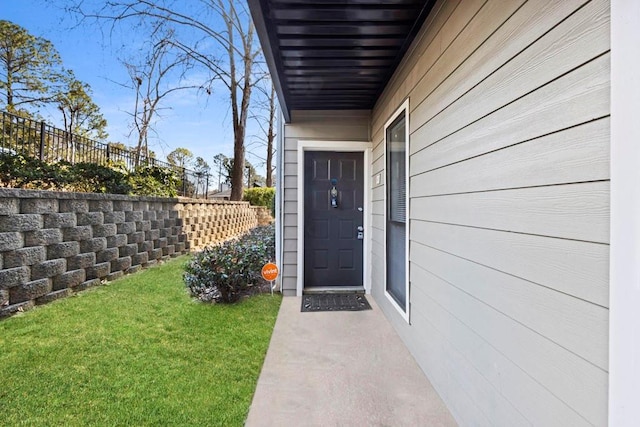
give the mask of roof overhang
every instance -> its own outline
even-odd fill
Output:
[[[421,27],[436,0],[328,0],[316,1],[294,0],[249,0],[249,6],[285,119],[289,121],[292,110],[367,110],[372,108]]]

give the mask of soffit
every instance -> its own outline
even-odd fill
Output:
[[[294,0],[249,0],[250,8],[276,88],[285,118],[289,119],[291,110],[348,110],[371,109],[401,60],[430,11],[435,0],[333,0],[314,1]]]

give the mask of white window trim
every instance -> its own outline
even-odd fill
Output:
[[[637,49],[640,44],[640,3],[636,1],[612,0],[611,5],[612,18],[611,26],[611,188],[610,235],[610,303],[609,328],[609,425],[619,427],[636,426],[640,417],[640,318],[640,216],[640,135],[640,123],[636,115],[640,109],[640,65],[637,58]]]
[[[391,116],[385,124],[383,129],[384,147],[384,166],[385,170],[384,189],[385,210],[384,217],[384,280],[383,278],[385,296],[406,322],[410,324],[410,265],[409,254],[410,230],[410,165],[409,161],[410,157],[410,142],[409,137],[410,121],[409,99],[407,98]],[[386,260],[387,254],[387,231],[388,209],[387,184],[387,129],[398,117],[403,111],[405,114],[405,127],[406,155],[405,159],[406,165],[406,195],[407,199],[406,212],[406,231],[405,254],[405,272],[406,276],[405,287],[405,310],[396,302],[394,298],[387,290],[387,264]]]
[[[371,165],[371,152],[372,146],[371,142],[351,141],[333,141],[299,140],[297,150],[297,174],[298,178],[297,203],[297,278],[296,295],[301,296],[304,289],[304,181],[305,174],[304,167],[304,152],[310,151],[353,152],[362,152],[364,165],[364,189],[363,200],[364,208],[363,225],[365,232],[363,246],[363,282],[366,294],[371,292],[371,232]]]

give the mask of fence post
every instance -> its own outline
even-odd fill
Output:
[[[183,175],[182,179],[183,185],[182,194],[185,198],[186,196],[186,187],[187,189],[186,182],[186,168],[183,167]]]
[[[107,143],[106,150],[106,155],[107,165],[110,159],[110,150],[111,144],[109,143]]]
[[[205,195],[205,199],[208,199],[208,195],[209,181],[209,176],[210,176],[207,172],[206,177],[206,186]]]
[[[45,161],[45,150],[46,134],[45,136],[46,125],[44,121],[43,120],[40,124],[40,138],[39,157],[41,161]]]

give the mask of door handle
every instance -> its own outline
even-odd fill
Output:
[[[331,180],[331,183],[332,187],[330,191],[330,204],[331,208],[338,208],[338,191],[336,187],[337,185],[337,181],[335,178]]]
[[[364,227],[362,226],[357,226],[357,239],[359,240],[363,240],[364,238]]]

